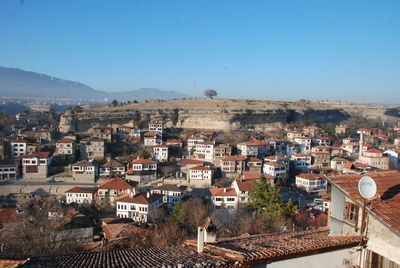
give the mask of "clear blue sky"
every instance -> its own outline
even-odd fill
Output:
[[[198,93],[207,88],[217,89],[220,97],[235,98],[278,99],[324,99],[382,103],[400,103],[400,1],[335,0],[251,1],[217,0],[158,0],[107,0],[0,0],[0,65],[34,71],[84,83],[94,88],[109,91],[117,91],[150,87],[166,90],[174,90],[191,94],[194,80],[197,80]]]

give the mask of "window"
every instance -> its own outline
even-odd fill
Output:
[[[359,208],[357,205],[349,202],[346,202],[345,207],[345,212],[344,210],[345,215],[344,216],[345,220],[349,221],[349,222],[357,224]]]

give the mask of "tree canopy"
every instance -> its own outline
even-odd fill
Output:
[[[204,91],[204,96],[205,96],[212,99],[213,97],[217,96],[217,91],[213,89],[208,89]]]

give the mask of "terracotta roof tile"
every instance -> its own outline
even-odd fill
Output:
[[[375,180],[377,187],[377,194],[379,198],[374,199],[372,207],[367,205],[367,209],[387,224],[392,229],[396,231],[400,234],[400,172],[396,171],[377,171],[363,174],[364,175],[345,175],[327,176],[328,180],[342,191],[350,198],[362,205],[363,203],[363,199],[358,190],[358,183],[362,176],[369,176]]]
[[[47,158],[52,154],[49,152],[34,152],[36,153],[27,154],[21,157],[24,158],[35,158],[33,157],[42,158]]]
[[[64,192],[66,193],[95,193],[97,192],[97,188],[95,187],[74,187],[66,191]]]
[[[210,188],[209,190],[212,196],[237,196],[236,190],[233,188]]]
[[[190,165],[202,165],[206,162],[200,160],[188,159],[183,159],[179,161],[178,161],[177,165],[181,166]]]
[[[126,190],[134,188],[135,187],[131,185],[122,179],[120,178],[115,178],[113,179],[107,180],[101,184],[98,188],[101,189],[105,189],[122,190]]]
[[[246,156],[240,155],[234,155],[236,156],[232,156],[221,158],[222,161],[242,161],[246,160]]]
[[[156,164],[157,162],[153,160],[149,159],[139,158],[134,160],[130,163],[135,164]]]

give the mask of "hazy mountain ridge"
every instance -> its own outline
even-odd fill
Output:
[[[62,79],[39,73],[32,72],[14,68],[0,67],[0,96],[17,97],[21,96],[28,97],[59,98],[86,99],[104,99],[108,98],[110,100],[116,99],[120,101],[136,100],[141,101],[148,99],[170,99],[187,98],[187,95],[173,91],[164,91],[157,89],[147,88],[122,92],[107,92],[94,89],[81,83]]]

